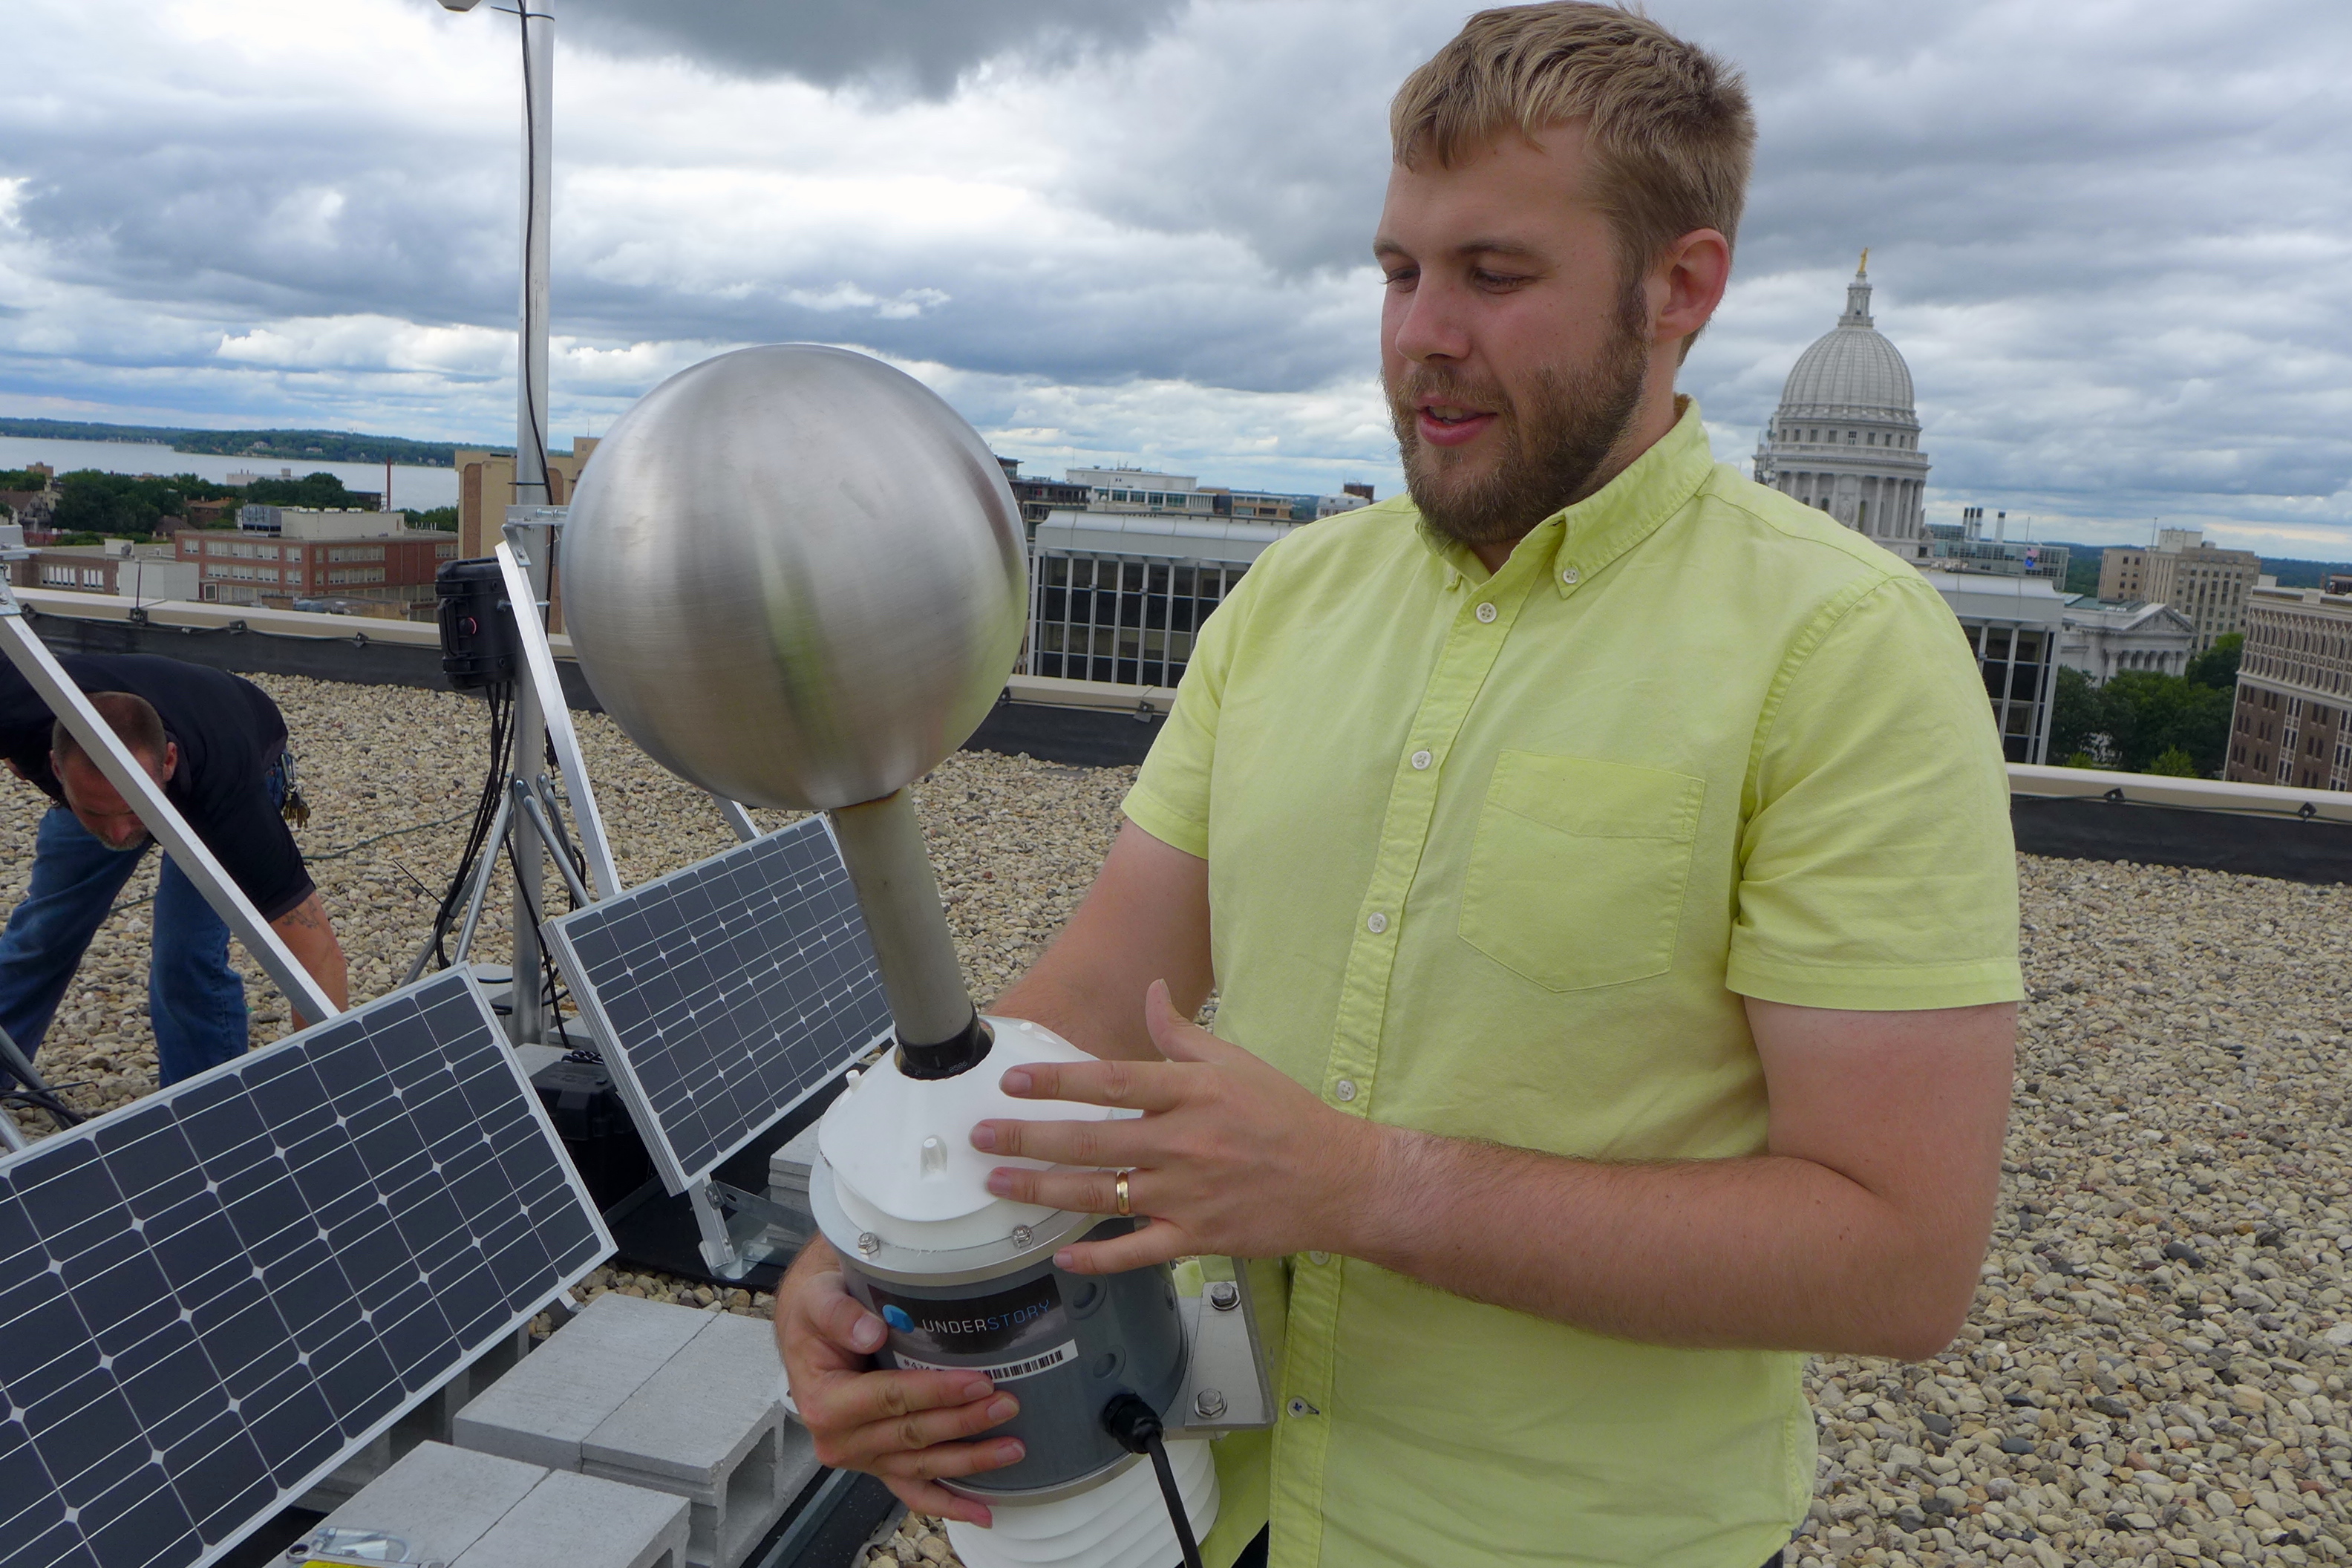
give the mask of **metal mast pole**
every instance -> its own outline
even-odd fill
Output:
[[[548,0],[520,0],[520,19],[524,75],[523,109],[522,254],[518,359],[518,424],[513,504],[520,508],[550,505],[546,466],[551,207],[552,21]],[[514,915],[510,1029],[515,1043],[539,1043],[544,1032],[541,996],[541,953],[533,914],[545,909],[542,841],[517,816],[509,822],[519,887]],[[542,769],[547,721],[531,681],[517,682],[515,772],[524,779],[536,778]],[[516,614],[541,616],[550,590],[549,551],[532,550],[528,572],[533,603],[515,605]]]

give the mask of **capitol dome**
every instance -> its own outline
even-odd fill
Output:
[[[1820,509],[1909,561],[1925,560],[1924,486],[1930,462],[1917,448],[1919,428],[1908,366],[1895,345],[1874,328],[1866,252],[1847,289],[1846,309],[1832,329],[1803,352],[1788,375],[1781,402],[1757,451],[1755,478]]]

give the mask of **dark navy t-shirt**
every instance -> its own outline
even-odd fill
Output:
[[[130,691],[153,706],[179,755],[165,795],[266,920],[277,920],[301,904],[314,889],[289,828],[269,796],[266,777],[288,742],[287,728],[275,702],[249,681],[205,667],[152,656],[62,655],[58,661],[83,691]],[[54,715],[13,665],[0,659],[0,753],[53,799],[63,800],[48,763]]]

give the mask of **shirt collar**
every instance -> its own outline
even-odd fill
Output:
[[[1563,597],[1591,580],[1601,570],[1643,540],[1691,500],[1715,467],[1696,399],[1678,394],[1675,426],[1598,492],[1545,519],[1522,538],[1496,577],[1512,576],[1539,567]],[[1446,573],[1447,587],[1489,580],[1484,565],[1465,544],[1434,537],[1424,528],[1416,531]]]

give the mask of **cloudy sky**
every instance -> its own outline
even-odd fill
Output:
[[[729,346],[795,338],[856,345],[912,369],[1033,471],[1114,459],[1282,489],[1399,481],[1375,383],[1379,286],[1366,251],[1386,172],[1385,101],[1399,79],[1459,26],[1465,0],[557,0],[553,431],[597,433],[660,377]],[[2352,10],[2336,0],[1650,0],[1653,15],[1745,68],[1763,134],[1733,291],[1685,371],[1722,458],[1744,462],[1796,353],[1833,321],[1858,248],[1871,246],[1877,320],[1914,369],[1937,517],[1974,503],[2032,518],[2036,535],[2107,542],[2144,537],[2155,516],[2274,554],[2352,558]],[[411,0],[8,0],[11,76],[0,98],[0,414],[224,426],[301,424],[471,441],[511,440],[518,57],[514,18]]]

